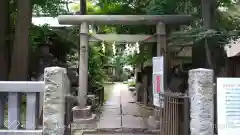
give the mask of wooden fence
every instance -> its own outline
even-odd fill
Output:
[[[190,115],[189,106],[189,97],[182,93],[178,93],[166,92],[164,94],[160,94],[160,104],[164,107],[160,108],[160,118],[162,122],[160,128],[160,135],[189,135],[190,122],[189,119]]]

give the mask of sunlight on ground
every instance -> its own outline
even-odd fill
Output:
[[[120,90],[125,89],[127,89],[127,85],[123,85],[122,83],[112,83],[114,84],[106,83],[108,84],[104,84],[104,99],[105,101],[109,100],[110,97],[119,96],[120,96]]]
[[[113,84],[107,83],[105,84],[104,85],[104,99],[105,101],[109,99],[110,96],[111,98],[113,88],[114,86],[114,82]]]

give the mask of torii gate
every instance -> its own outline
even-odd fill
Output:
[[[193,18],[189,15],[59,15],[58,18],[59,24],[63,24],[80,25],[80,47],[79,78],[79,87],[78,93],[79,107],[83,108],[86,104],[86,99],[88,88],[88,49],[89,41],[97,41],[102,40],[106,41],[127,42],[137,42],[141,41],[150,42],[157,42],[157,56],[163,55],[165,64],[164,70],[165,76],[164,80],[166,84],[167,68],[168,64],[167,63],[168,59],[167,54],[168,50],[167,49],[166,24],[186,24]],[[89,24],[108,24],[131,25],[156,25],[156,40],[149,38],[153,35],[112,35],[96,34],[93,39],[89,34]]]

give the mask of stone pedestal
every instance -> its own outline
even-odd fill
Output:
[[[77,106],[76,106],[72,109],[73,111],[73,122],[80,124],[89,124],[94,121],[96,120],[96,115],[94,114],[92,114],[91,106],[87,106],[83,108],[81,108]]]
[[[189,86],[190,108],[190,127],[191,135],[213,135],[214,133],[214,125],[213,127],[214,121],[214,106],[213,93],[214,95],[213,86],[213,70],[205,69],[194,69],[189,71],[189,78],[188,82]]]
[[[65,126],[65,96],[68,94],[69,90],[69,81],[67,77],[67,72],[65,68],[55,67],[48,67],[50,68],[45,68],[44,75],[44,80],[45,84],[44,91],[43,114],[43,130],[44,134],[54,134],[63,135],[64,133],[65,128],[69,126]]]

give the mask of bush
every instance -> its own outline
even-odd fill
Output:
[[[135,87],[136,85],[134,81],[129,81],[128,84],[129,87]]]

